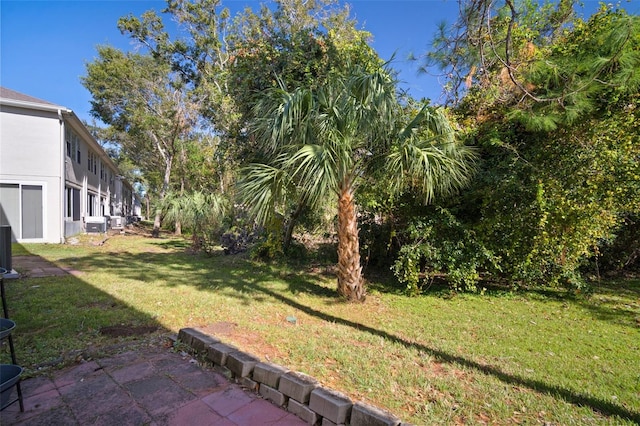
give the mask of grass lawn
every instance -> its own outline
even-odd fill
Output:
[[[361,400],[388,409],[406,421],[418,424],[640,424],[640,279],[605,282],[589,298],[550,290],[524,293],[488,292],[483,295],[454,295],[438,292],[411,299],[376,281],[365,304],[347,304],[336,297],[335,279],[322,268],[279,266],[254,263],[241,256],[201,256],[188,254],[186,241],[172,238],[153,239],[132,235],[116,235],[101,245],[14,245],[14,255],[30,253],[81,272],[75,276],[6,280],[10,314],[18,325],[14,338],[18,359],[32,375],[47,372],[40,366],[73,360],[80,351],[95,351],[134,339],[143,342],[154,337],[111,337],[100,332],[106,326],[158,326],[159,333],[176,332],[182,327],[201,326],[216,332],[222,339],[264,359],[313,376],[323,384],[350,395],[354,401]]]

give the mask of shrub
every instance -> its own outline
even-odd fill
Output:
[[[229,216],[227,224],[227,230],[223,232],[220,238],[220,242],[225,254],[236,254],[245,252],[251,249],[254,245],[258,243],[263,236],[265,232],[263,228],[259,226],[250,218],[246,209],[241,206],[235,206],[233,213]]]
[[[400,238],[405,241],[402,245],[394,265],[393,270],[396,276],[406,287],[408,293],[414,295],[419,294],[425,283],[440,275],[445,276],[447,281],[452,288],[459,291],[477,291],[477,284],[483,271],[499,269],[497,261],[492,252],[485,248],[475,237],[475,233],[460,222],[447,209],[438,208],[429,216],[414,219]]]

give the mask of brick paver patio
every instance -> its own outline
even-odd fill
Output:
[[[22,381],[25,411],[21,414],[17,402],[0,413],[0,422],[3,426],[16,425],[115,425],[156,425],[241,426],[264,425],[301,426],[307,424],[296,416],[229,381],[224,375],[197,365],[188,357],[159,346],[154,346],[124,353],[111,357],[87,362],[55,372],[49,377],[42,376]]]

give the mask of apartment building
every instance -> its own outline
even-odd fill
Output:
[[[113,217],[114,223],[125,222],[126,218],[136,214],[137,201],[131,185],[121,177],[116,166],[72,110],[0,86],[0,225],[11,225],[12,241],[24,242],[63,243],[67,237],[98,229],[91,224],[103,222],[105,217]]]

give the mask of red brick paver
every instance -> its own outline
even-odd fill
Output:
[[[301,426],[306,424],[303,420],[229,381],[225,376],[194,364],[189,358],[164,348],[154,347],[128,352],[104,359],[87,362],[53,373],[51,378],[39,376],[21,382],[26,412],[20,414],[17,402],[0,413],[0,422],[3,426],[16,425],[102,425],[106,426],[125,425],[173,425],[236,426],[271,425]]]

